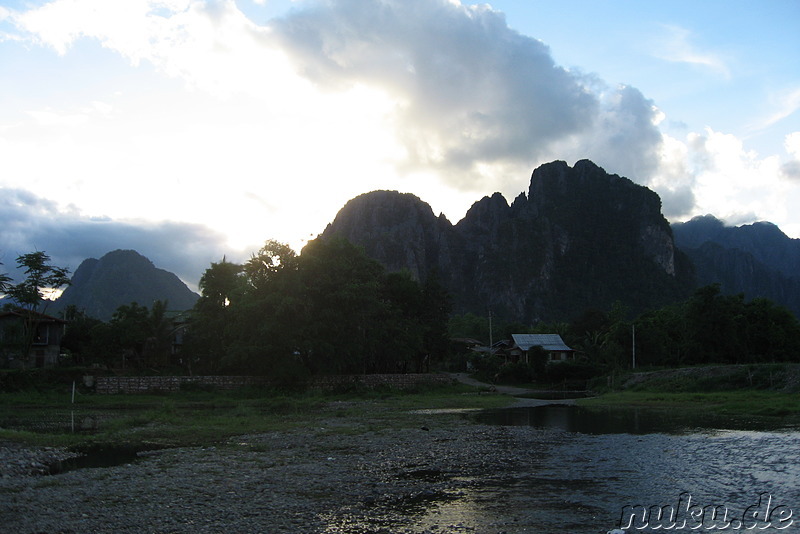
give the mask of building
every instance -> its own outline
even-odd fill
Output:
[[[67,321],[40,313],[21,309],[0,312],[0,367],[9,368],[20,368],[43,367],[57,364],[61,349],[61,343]]]
[[[512,347],[508,349],[509,353],[515,360],[530,363],[529,352],[533,347],[538,347],[545,351],[548,355],[547,362],[560,362],[574,360],[576,351],[565,344],[559,334],[511,334],[514,342]]]

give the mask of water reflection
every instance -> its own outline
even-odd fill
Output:
[[[73,410],[42,410],[24,409],[11,412],[0,412],[0,428],[12,430],[18,430],[41,433],[96,433],[101,423],[111,417],[110,413],[93,411],[89,413]]]
[[[788,427],[778,421],[765,419],[724,416],[709,413],[695,412],[687,413],[676,410],[661,410],[642,408],[589,408],[577,406],[555,405],[511,408],[483,411],[473,415],[475,421],[484,424],[511,426],[528,426],[568,432],[575,432],[589,434],[649,434],[654,433],[681,434],[714,430],[774,430]]]
[[[626,410],[591,410],[571,405],[495,410],[464,416],[489,427],[464,438],[463,446],[454,449],[427,442],[424,452],[407,447],[407,455],[416,455],[413,469],[396,479],[405,490],[401,499],[379,500],[360,510],[350,507],[345,514],[335,511],[325,517],[329,525],[325,532],[475,532],[568,532],[572,534],[594,534],[615,528],[623,518],[625,507],[678,507],[689,495],[694,505],[726,508],[731,518],[741,521],[745,511],[761,502],[766,493],[774,506],[783,505],[800,515],[800,431],[780,428],[770,421],[683,414],[673,411],[640,409]],[[663,524],[641,525],[629,532],[664,532]],[[799,518],[785,531],[776,524],[758,532],[798,532]],[[369,467],[379,475],[380,466]]]

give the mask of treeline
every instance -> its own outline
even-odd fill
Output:
[[[67,357],[61,364],[85,366],[95,365],[134,372],[267,375],[279,382],[293,382],[314,374],[347,374],[424,372],[448,354],[447,320],[450,312],[450,298],[433,275],[421,284],[407,272],[387,273],[382,265],[366,256],[363,250],[342,239],[314,240],[298,255],[287,245],[270,240],[243,265],[224,260],[210,265],[199,282],[202,295],[191,312],[176,315],[168,311],[168,302],[156,300],[150,308],[134,302],[119,307],[108,322],[100,321],[71,306],[62,314],[68,322],[60,348]],[[42,310],[47,301],[42,294],[42,282],[33,281],[38,290],[32,311]],[[4,274],[0,279],[4,291],[10,279]]]
[[[610,310],[586,310],[569,322],[542,323],[532,326],[495,319],[491,335],[494,341],[510,339],[512,333],[558,333],[570,347],[579,351],[578,363],[565,366],[560,374],[567,373],[570,366],[576,375],[599,374],[633,367],[635,361],[637,367],[672,367],[705,364],[735,364],[781,362],[800,362],[800,321],[787,309],[761,297],[747,302],[743,295],[723,295],[718,284],[698,288],[690,298],[631,318],[623,305],[617,304]],[[490,338],[488,318],[468,314],[453,317],[450,321],[451,334],[455,337],[474,337],[482,341]]]
[[[286,245],[270,240],[243,265],[223,261],[211,264],[200,280],[201,297],[195,307],[182,352],[192,372],[214,374],[267,374],[280,381],[290,381],[314,374],[422,372],[428,370],[432,359],[443,357],[448,350],[447,325],[449,298],[434,276],[420,284],[408,273],[387,273],[381,264],[367,257],[363,250],[342,239],[316,240],[309,243],[299,256]]]
[[[166,302],[157,301],[149,308],[133,303],[118,308],[109,322],[101,322],[69,307],[64,316],[68,323],[62,346],[72,365],[98,364],[115,369],[196,374],[264,374],[286,383],[316,374],[387,373],[420,372],[449,363],[455,370],[464,357],[453,350],[452,338],[474,338],[484,343],[511,339],[513,333],[558,333],[580,356],[577,364],[558,364],[559,376],[582,378],[632,367],[634,354],[637,367],[666,367],[705,364],[732,364],[800,361],[800,323],[792,313],[766,299],[745,300],[743,295],[722,295],[718,284],[700,288],[689,299],[632,317],[620,303],[608,310],[586,310],[569,322],[542,323],[531,326],[494,319],[491,331],[488,318],[469,314],[450,317],[450,299],[435,275],[420,283],[407,272],[390,273],[358,247],[340,239],[311,241],[298,256],[289,246],[270,240],[243,265],[222,260],[211,264],[200,279],[201,296],[193,310],[179,316],[170,313]],[[66,271],[51,265],[44,252],[18,258],[29,276],[15,287],[6,275],[0,276],[1,289],[9,294],[18,291],[17,303],[27,303],[30,313],[43,309],[43,289],[65,281]],[[27,352],[7,335],[0,337],[0,349]]]

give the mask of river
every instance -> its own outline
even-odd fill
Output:
[[[334,417],[307,427],[237,438],[219,447],[196,447],[158,451],[143,456],[133,463],[100,469],[80,469],[49,477],[0,477],[0,521],[6,532],[141,533],[321,533],[422,534],[476,533],[602,534],[623,525],[631,532],[800,532],[800,431],[796,428],[780,428],[762,420],[725,419],[654,410],[586,410],[578,406],[548,406],[467,413],[461,419],[435,414],[420,414],[417,427],[380,428],[350,433],[353,422]]]

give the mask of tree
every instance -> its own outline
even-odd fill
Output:
[[[55,266],[50,264],[50,257],[44,252],[37,251],[19,256],[16,260],[19,269],[24,269],[25,277],[22,282],[12,285],[8,276],[4,274],[0,275],[0,288],[15,304],[25,315],[22,328],[20,348],[25,360],[29,354],[38,334],[41,321],[41,316],[46,310],[51,294],[70,283],[69,273],[68,269]]]
[[[88,316],[74,305],[68,305],[63,313],[63,318],[68,322],[66,326],[65,333],[61,343],[62,350],[70,354],[74,363],[79,364],[87,364],[94,355],[92,349],[95,344],[92,333],[93,328],[103,323],[102,321]],[[101,354],[107,352],[105,347],[101,350]]]
[[[10,286],[11,278],[5,273],[0,273],[0,294],[5,294]],[[0,265],[2,265],[1,261]]]
[[[438,273],[434,271],[426,279],[422,288],[422,311],[420,315],[423,333],[423,349],[425,353],[424,358],[418,368],[419,372],[429,371],[431,359],[442,361],[449,357],[450,344],[448,332],[448,321],[452,308],[452,302],[449,294],[441,283]]]
[[[303,251],[301,264],[299,268],[299,289],[305,309],[305,321],[294,331],[301,343],[301,350],[314,371],[326,373],[365,373],[382,348],[379,342],[382,312],[386,311],[379,298],[380,281],[385,269],[376,261],[366,256],[363,250],[343,239],[316,240],[309,243]]]
[[[212,263],[202,276],[199,282],[201,296],[196,303],[192,315],[191,323],[184,344],[190,375],[197,366],[201,372],[212,374],[219,372],[230,348],[235,339],[233,332],[235,325],[234,313],[237,305],[245,293],[245,281],[242,265],[228,262],[224,257],[220,263]]]
[[[25,280],[15,285],[8,284],[9,279],[6,275],[0,276],[0,281],[5,287],[6,294],[14,300],[20,307],[31,312],[38,312],[40,306],[49,302],[50,293],[70,284],[69,269],[49,265],[50,257],[44,252],[35,252],[22,255],[17,258],[18,268],[24,268]]]
[[[137,367],[141,366],[143,362],[143,355],[146,341],[149,335],[149,309],[133,301],[130,305],[122,305],[115,311],[109,323],[113,345],[121,352],[123,368],[131,364]]]
[[[267,240],[264,245],[257,253],[252,255],[249,261],[244,265],[243,269],[246,279],[250,286],[256,290],[263,289],[282,271],[288,269],[295,269],[297,266],[297,254],[287,245],[274,240]]]

